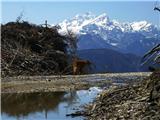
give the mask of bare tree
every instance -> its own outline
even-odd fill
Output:
[[[155,46],[148,52],[143,56],[142,60],[144,60],[143,64],[147,63],[148,61],[149,60],[153,58],[153,61],[156,63],[160,64],[160,44],[159,44]],[[154,10],[156,10],[160,12],[160,9],[157,5],[159,3],[156,2],[156,7],[155,5]]]
[[[156,0],[154,10],[156,10],[160,12],[160,8],[158,4],[158,0],[157,2]]]
[[[153,9],[156,10],[160,12],[160,8],[156,7]]]
[[[68,30],[67,28],[67,32],[66,35],[69,48],[69,53],[70,51],[71,55],[76,56],[77,48],[77,43],[78,41],[77,36],[72,30]]]
[[[16,22],[20,22],[22,19],[24,15],[24,11],[23,10],[17,18],[16,17]]]

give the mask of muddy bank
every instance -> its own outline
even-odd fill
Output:
[[[78,114],[81,115],[85,116],[87,120],[132,120],[130,119],[137,120],[159,120],[160,118],[160,73],[157,73],[156,75],[146,78],[143,80],[139,82],[132,85],[121,86],[113,87],[102,92],[96,99],[93,103],[85,106],[85,111],[75,113],[74,115]]]
[[[1,83],[1,92],[4,93],[24,93],[39,92],[43,92],[62,91],[72,91],[76,90],[87,89],[94,86],[101,87],[105,87],[121,85],[134,83],[135,82],[140,81],[149,76],[152,73],[146,72],[139,72],[135,73],[114,73],[98,74],[82,75],[78,75],[72,76],[74,75],[56,76],[24,76],[12,77],[8,77],[2,78]]]

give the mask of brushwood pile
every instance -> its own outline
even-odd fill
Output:
[[[69,59],[67,52],[67,45],[66,41],[67,37],[59,34],[57,28],[55,27],[51,28],[45,27],[38,25],[32,24],[25,21],[21,22],[10,22],[1,26],[1,72],[2,77],[8,76],[29,75],[45,75],[64,74],[70,71],[69,69],[65,69],[68,65],[68,57]]]
[[[87,120],[160,120],[160,71],[155,71],[157,72],[152,73],[150,77],[143,80],[133,85],[130,85],[109,89],[103,92],[98,96],[94,102],[90,104],[85,106],[85,111],[79,112],[76,113],[76,114],[85,116]]]

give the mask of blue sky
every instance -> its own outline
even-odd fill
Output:
[[[30,2],[24,1],[25,2],[20,1],[10,2],[12,1],[4,2],[3,0],[2,5],[2,23],[6,23],[10,21],[15,21],[17,17],[17,15],[18,17],[22,11],[24,15],[23,19],[33,23],[40,24],[44,23],[45,19],[46,21],[47,19],[49,24],[55,24],[60,22],[64,20],[64,19],[68,19],[73,17],[77,14],[82,14],[87,12],[91,12],[96,15],[99,15],[103,13],[107,13],[110,19],[115,19],[124,22],[126,21],[131,22],[136,21],[145,20],[154,24],[159,25],[159,13],[153,10],[155,3],[155,1],[139,1],[141,2],[135,1],[128,2],[126,1],[122,1],[116,2],[118,1],[111,2],[103,1],[99,2],[97,1],[87,2],[81,1],[77,2],[67,1],[69,2],[63,1],[60,2],[56,1],[45,1],[47,2],[41,1],[28,1]]]

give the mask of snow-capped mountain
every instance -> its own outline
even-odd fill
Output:
[[[68,29],[69,30],[73,31],[74,33],[78,35],[79,42],[78,43],[78,50],[87,49],[110,48],[116,50],[127,53],[134,53],[140,55],[144,54],[147,50],[151,49],[154,45],[160,42],[160,38],[158,41],[158,36],[160,31],[157,26],[154,25],[145,21],[134,22],[130,23],[129,22],[123,23],[119,22],[116,20],[110,20],[106,13],[96,16],[90,13],[87,13],[83,15],[77,15],[73,18],[69,20],[65,20],[59,24],[61,26],[60,33],[66,33]]]

